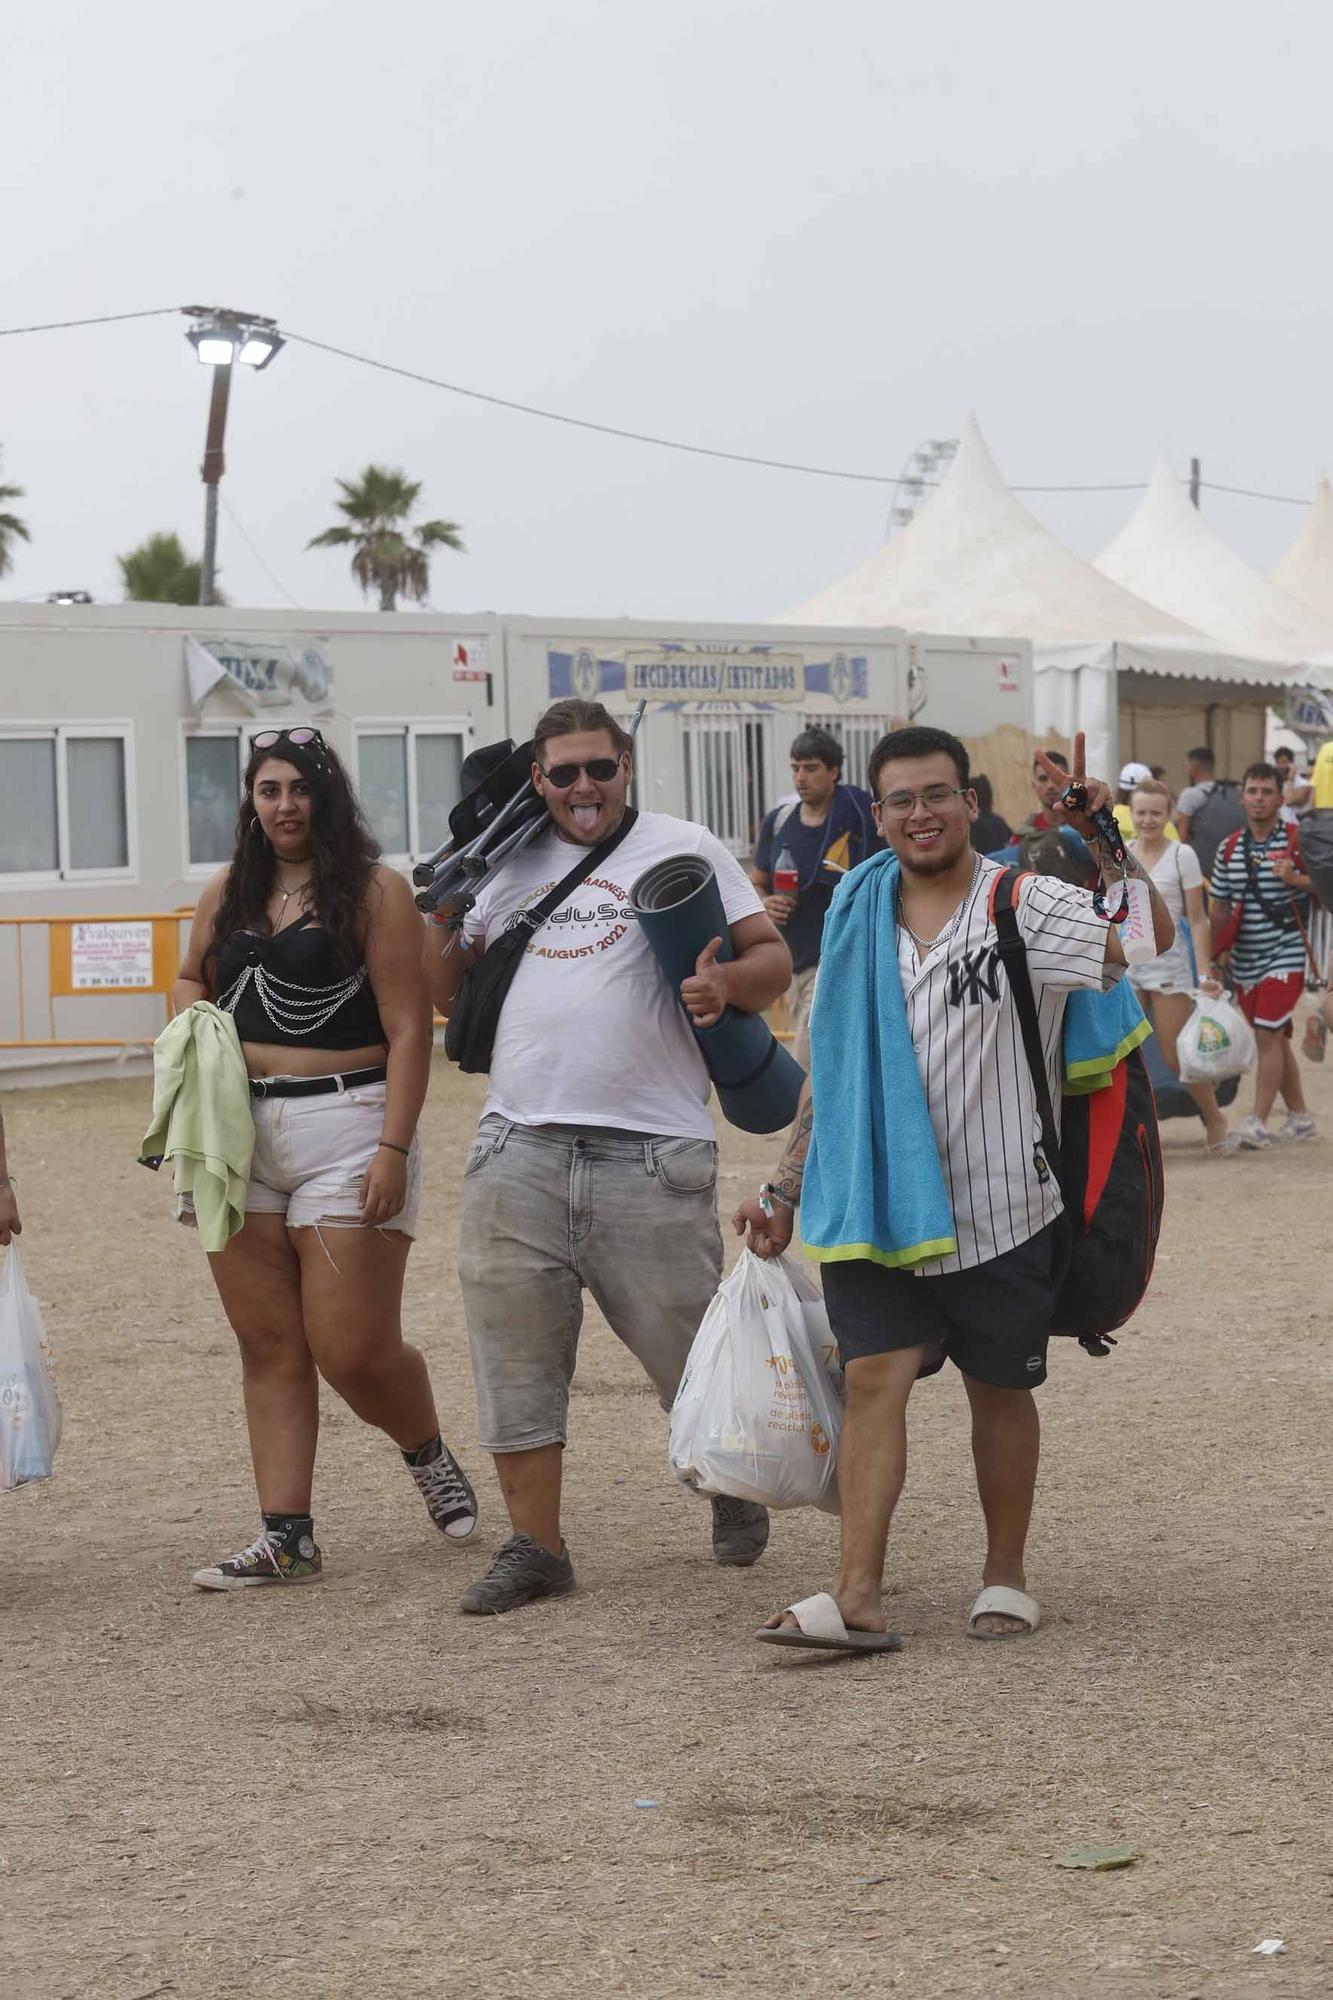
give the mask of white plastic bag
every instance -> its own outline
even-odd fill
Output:
[[[786,1257],[763,1261],[746,1249],[717,1292],[696,1335],[672,1411],[669,1460],[675,1477],[703,1493],[727,1495],[777,1509],[811,1505],[838,1512],[835,1462],[842,1403],[840,1369],[819,1286],[800,1265]]]
[[[1252,1067],[1256,1058],[1256,1041],[1251,1026],[1234,1002],[1222,996],[1209,996],[1196,990],[1193,996],[1194,1010],[1179,1033],[1177,1048],[1180,1078],[1183,1083],[1217,1083],[1242,1075]]]
[[[17,1246],[11,1242],[0,1271],[0,1491],[50,1476],[62,1428],[62,1415],[47,1339],[38,1305],[27,1287]]]

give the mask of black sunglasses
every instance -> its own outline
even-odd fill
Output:
[[[251,738],[251,750],[269,750],[284,741],[301,748],[316,748],[322,750],[325,746],[321,733],[317,729],[306,726],[262,731]]]
[[[621,757],[599,757],[580,763],[575,762],[561,763],[546,769],[539,766],[545,779],[556,789],[565,789],[573,787],[582,771],[595,782],[608,783],[616,777],[621,765]]]

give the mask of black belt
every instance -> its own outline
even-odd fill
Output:
[[[336,1075],[328,1075],[301,1079],[285,1078],[249,1078],[251,1097],[301,1097],[345,1091],[387,1080],[387,1065],[376,1065]]]

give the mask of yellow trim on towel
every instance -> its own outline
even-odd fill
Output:
[[[1082,1095],[1108,1087],[1111,1073],[1133,1050],[1142,1044],[1153,1031],[1150,1023],[1145,1017],[1134,1026],[1113,1050],[1070,1066],[1067,1071],[1062,1089],[1064,1095]]]
[[[957,1247],[956,1238],[948,1237],[934,1240],[894,1252],[883,1251],[872,1245],[863,1243],[821,1247],[807,1243],[803,1245],[804,1254],[814,1262],[831,1262],[866,1260],[890,1268],[897,1268],[955,1254]]]

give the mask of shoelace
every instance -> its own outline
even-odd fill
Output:
[[[728,1496],[715,1496],[714,1503],[717,1519],[721,1525],[752,1525],[749,1510],[751,1504]]]
[[[530,1541],[511,1538],[496,1551],[492,1559],[487,1577],[495,1577],[509,1567],[513,1567],[528,1562],[534,1552],[534,1548]]]
[[[423,1493],[449,1501],[455,1501],[470,1511],[470,1497],[459,1467],[448,1450],[444,1449],[436,1459],[423,1466],[415,1466],[411,1469]]]
[[[277,1550],[282,1546],[280,1540],[275,1542],[270,1531],[264,1529],[252,1544],[238,1554],[228,1559],[232,1563],[243,1566],[250,1557],[264,1560],[281,1580],[289,1580],[278,1560]]]

